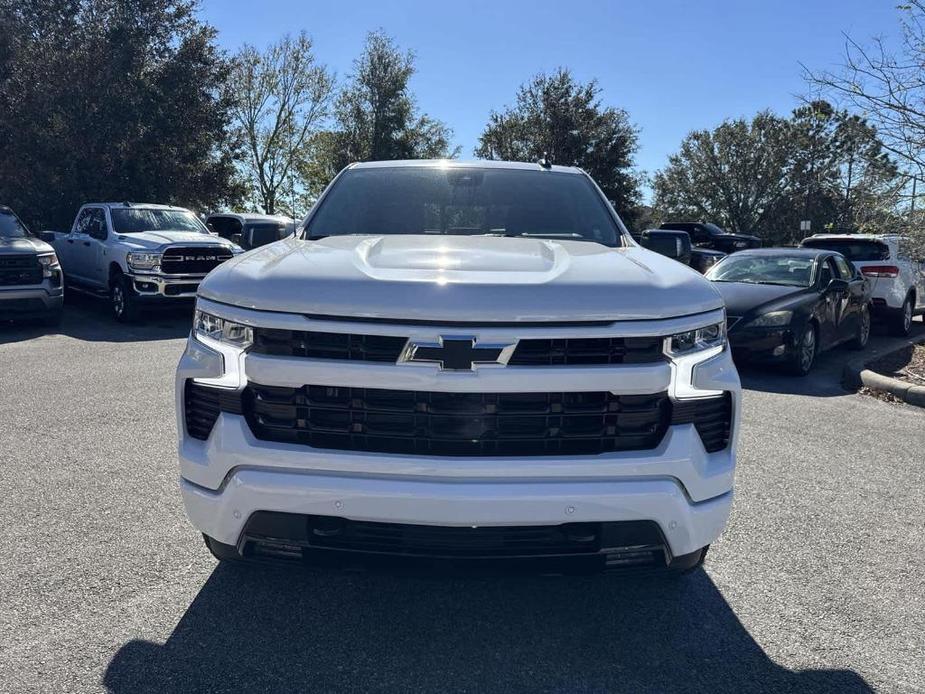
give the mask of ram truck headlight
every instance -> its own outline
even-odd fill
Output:
[[[130,252],[127,256],[127,263],[131,269],[144,271],[159,271],[162,257],[162,253],[158,252]]]
[[[789,310],[780,310],[771,312],[761,315],[747,323],[746,327],[782,327],[790,324],[793,316],[793,311]]]
[[[227,345],[233,346],[243,350],[249,347],[253,341],[253,331],[251,327],[222,318],[197,309],[195,313],[193,332],[198,337],[203,337]]]
[[[38,255],[38,261],[42,268],[42,272],[43,278],[51,278],[55,276],[55,272],[60,270],[59,260],[54,252]]]

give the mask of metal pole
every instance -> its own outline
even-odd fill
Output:
[[[910,210],[910,222],[914,222],[913,221],[915,210],[916,192],[917,176],[913,175],[913,181],[912,196]]]

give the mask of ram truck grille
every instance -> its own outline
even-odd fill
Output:
[[[251,384],[244,390],[243,409],[254,435],[261,440],[305,444],[316,448],[445,456],[518,456],[596,454],[615,451],[652,449],[662,440],[670,419],[670,405],[667,394],[641,395],[616,395],[606,392],[574,393],[458,393],[332,387],[308,385],[297,389]]]
[[[42,284],[42,271],[36,255],[6,255],[0,257],[0,286],[16,286]]]
[[[508,366],[548,366],[656,363],[663,360],[662,337],[610,337],[606,338],[556,339],[520,339]],[[407,336],[389,336],[255,328],[253,353],[279,356],[356,361],[397,362],[407,341]]]
[[[233,257],[231,250],[222,246],[199,246],[185,247],[173,246],[165,249],[161,262],[161,269],[164,274],[185,274],[202,275],[206,274],[219,265]]]

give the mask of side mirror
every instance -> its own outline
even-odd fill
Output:
[[[849,284],[846,280],[838,278],[833,278],[826,288],[826,292],[835,294],[847,292],[849,288]]]
[[[644,230],[639,238],[639,242],[643,247],[682,263],[689,265],[691,260],[691,244],[689,236],[686,232],[669,230]]]

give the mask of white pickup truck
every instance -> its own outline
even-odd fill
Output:
[[[61,263],[68,288],[88,291],[109,296],[114,317],[121,322],[134,320],[145,303],[194,298],[200,281],[214,268],[242,251],[238,246],[209,232],[206,226],[189,210],[165,205],[126,203],[90,203],[81,207],[69,232],[43,232],[41,236],[53,246]]]
[[[726,523],[731,503],[741,385],[726,342],[723,300],[712,284],[690,268],[638,246],[592,179],[579,169],[541,164],[409,161],[356,164],[339,173],[293,236],[238,256],[212,272],[200,286],[193,328],[176,376],[181,488],[188,515],[219,559],[273,558],[297,561],[362,556],[408,560],[499,560],[610,569],[645,566],[680,572],[696,568]]]

